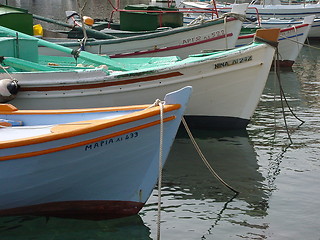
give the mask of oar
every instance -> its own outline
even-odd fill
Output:
[[[2,26],[0,26],[0,30],[10,36],[15,37],[17,36],[21,38],[38,40],[38,46],[42,46],[46,47],[69,54],[74,55],[75,51],[73,49],[53,43],[22,33],[7,28]],[[115,70],[122,71],[126,69],[119,63],[106,57],[103,57],[99,55],[83,51],[80,51],[77,57],[84,60],[89,61],[93,63],[103,65],[107,65],[110,69]]]

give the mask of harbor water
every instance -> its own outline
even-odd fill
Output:
[[[218,181],[206,167],[196,151],[190,139],[184,131],[180,131],[175,141],[164,169],[161,193],[161,207],[160,218],[158,211],[158,192],[156,188],[140,214],[130,217],[110,220],[94,221],[25,216],[0,218],[0,240],[85,240],[128,239],[132,240],[157,239],[157,235],[166,240],[179,239],[189,240],[230,239],[273,239],[290,240],[294,239],[320,240],[320,92],[320,40],[314,40],[309,43],[313,48],[304,46],[298,60],[291,69],[273,69],[270,74],[260,102],[247,129],[242,131],[196,131],[191,129],[196,141],[207,160],[221,178],[240,193],[237,195]],[[74,10],[77,6],[76,1],[47,0],[43,1],[30,0],[26,1],[9,1],[9,5],[25,8],[34,14],[43,15],[60,20],[64,18],[64,10]],[[97,18],[109,17],[102,15],[108,2],[100,0],[91,0],[88,6]],[[122,1],[122,4],[140,3],[143,1]],[[279,94],[282,88],[284,95]],[[158,226],[158,216],[161,220]]]

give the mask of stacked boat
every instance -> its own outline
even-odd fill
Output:
[[[227,50],[229,42],[217,47],[212,40],[213,32],[206,33],[211,36],[203,37],[200,32],[200,25],[193,28],[197,34],[186,45],[195,48],[185,48],[184,55],[170,56],[168,52],[160,49],[170,49],[174,54],[178,47],[167,43],[142,58],[133,58],[136,46],[129,41],[121,40],[133,48],[113,54],[114,58],[56,44],[4,27],[0,27],[0,101],[0,170],[1,174],[0,197],[0,216],[25,215],[36,215],[94,219],[103,219],[127,216],[137,214],[149,197],[167,157],[183,116],[190,128],[220,129],[245,129],[258,103],[266,82],[278,43],[279,29],[258,29],[251,44]],[[237,36],[238,32],[223,31],[216,35],[217,39]],[[160,34],[158,40],[164,36],[169,39],[176,34],[170,30]],[[221,22],[234,22],[237,26],[242,24],[235,18],[229,16]],[[147,42],[147,37],[138,35],[139,42]],[[208,25],[220,25],[221,18],[214,23]],[[198,41],[211,45],[195,45]],[[145,46],[138,52],[149,51]],[[183,33],[185,28],[178,28],[178,32]]]

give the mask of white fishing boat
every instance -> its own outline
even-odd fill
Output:
[[[314,16],[309,16],[304,19],[302,24],[284,28],[280,29],[280,36],[278,40],[279,41],[278,50],[278,56],[276,59],[281,67],[292,67],[298,56],[307,38],[309,32],[311,28],[311,24],[313,23]],[[236,45],[238,47],[251,43],[253,41],[254,35],[253,33],[245,34],[246,33],[239,35],[238,41]],[[251,30],[250,26],[243,27],[244,33],[246,29]]]
[[[317,3],[310,3],[288,4],[282,4],[280,0],[263,0],[265,1],[252,0],[250,4],[246,13],[248,17],[256,17],[258,12],[258,16],[264,19],[274,18],[287,19],[301,19],[307,16],[311,15],[315,15],[316,17],[320,17],[320,6],[319,2]],[[217,7],[221,9],[218,10],[222,13],[228,12],[232,6],[232,4],[217,4]],[[227,8],[229,9],[222,9]]]
[[[123,217],[138,213],[150,196],[159,176],[159,169],[164,165],[174,140],[183,114],[191,94],[191,87],[186,87],[178,91],[167,94],[162,102],[156,100],[154,104],[119,107],[58,110],[20,110],[9,104],[0,104],[0,216],[29,215],[35,215],[90,219],[103,219]]]
[[[244,16],[245,12],[247,8],[247,4],[235,5],[231,11],[233,15],[228,14],[219,18],[187,26],[172,28],[166,28],[160,31],[148,33],[144,32],[140,34],[134,32],[135,36],[114,38],[115,39],[106,39],[86,41],[84,45],[80,46],[79,41],[61,38],[48,40],[76,50],[80,47],[86,51],[97,54],[107,54],[110,58],[129,57],[148,57],[171,56],[178,56],[181,58],[185,58],[192,54],[200,53],[200,51],[209,49],[222,50],[234,48],[242,26],[242,21],[235,16]],[[43,46],[38,52],[45,55],[61,55],[61,52],[54,51]]]
[[[304,19],[287,19],[271,18],[269,19],[261,19],[260,21],[250,22],[245,22],[243,23],[243,27],[248,27],[259,26],[262,28],[280,28],[282,29],[292,27],[296,27],[304,23]],[[312,23],[308,34],[308,38],[319,38],[320,36],[320,18],[315,18]]]
[[[254,23],[248,21],[243,23],[244,28],[249,25],[258,25],[263,28],[285,28],[302,24],[304,17],[314,15],[315,17],[314,21],[309,32],[308,37],[320,37],[320,21],[319,17],[320,11],[320,4],[296,4],[286,5],[274,2],[275,1],[266,2],[266,1],[262,4],[252,2],[248,5],[248,9],[246,11],[246,16],[248,20],[253,20]],[[206,1],[202,2],[198,1],[193,2],[185,1],[178,2],[179,6],[186,7],[191,7],[194,9],[199,9],[206,10],[210,13],[214,7],[221,14],[228,13],[234,4],[220,4],[222,3],[213,4],[212,1]],[[185,16],[184,19],[185,22],[189,22],[196,18],[200,14],[194,15],[189,13],[189,16]],[[206,20],[210,18],[211,14],[207,13],[202,15]],[[296,15],[293,14],[297,11]]]
[[[0,75],[3,85],[12,89],[16,83],[19,87],[17,94],[12,94],[4,87],[2,90],[4,99],[11,100],[12,104],[20,108],[38,109],[45,108],[50,109],[61,108],[94,107],[135,104],[145,103],[156,97],[160,98],[164,93],[173,91],[188,85],[193,86],[193,94],[185,114],[189,126],[200,128],[216,128],[220,129],[245,128],[255,110],[266,82],[274,55],[275,47],[267,43],[278,41],[279,29],[257,30],[258,38],[250,45],[226,51],[210,52],[194,55],[182,60],[177,57],[143,58],[121,58],[111,59],[105,56],[96,55],[86,52],[80,52],[75,57],[62,57],[37,55],[37,42],[34,43],[34,48],[20,46],[20,59],[14,56],[14,52],[18,44],[23,44],[23,34],[18,35],[22,38],[17,41],[15,38],[0,40],[3,45],[8,41],[13,53],[4,55],[0,49],[2,71]],[[41,40],[43,44],[65,52],[74,53],[71,49]],[[1,27],[0,30],[5,31],[15,37],[17,32]],[[22,50],[26,51],[24,60]],[[29,38],[26,44],[33,42]],[[33,58],[33,62],[25,58]]]
[[[77,39],[68,39],[66,34],[55,38],[49,37],[45,34],[45,39],[76,50],[80,48],[91,53],[102,54],[106,54],[110,57],[141,57],[178,56],[185,59],[188,55],[198,53],[202,50],[207,49],[223,50],[227,49],[234,48],[242,26],[242,21],[236,16],[244,16],[248,4],[241,5],[237,5],[231,10],[232,14],[228,14],[219,18],[196,24],[189,26],[184,26],[172,28],[168,27],[163,27],[157,30],[151,31],[138,31],[138,24],[146,25],[145,21],[136,19],[136,25],[129,21],[132,17],[123,22],[136,26],[134,31],[123,31],[108,29],[94,32],[96,36],[108,37],[110,39],[103,39],[85,38],[80,41]],[[0,5],[0,16],[7,20],[0,25],[16,30],[21,28],[21,21],[16,21],[15,18],[17,16],[26,22],[23,26],[28,25],[32,29],[32,22],[30,23],[31,14],[25,10],[8,6]],[[42,46],[39,52],[46,55],[61,55],[61,52]],[[36,18],[48,21],[57,22],[46,18],[34,15]],[[134,36],[118,37],[119,32],[123,35],[128,34]],[[123,11],[121,13],[130,15],[132,12]],[[90,28],[85,28],[88,33],[94,30]],[[77,27],[78,31],[82,33],[83,29]],[[146,15],[147,11],[142,13],[138,15]],[[73,26],[65,23],[63,25]],[[155,14],[151,12],[151,17]],[[115,31],[118,33],[115,37]]]

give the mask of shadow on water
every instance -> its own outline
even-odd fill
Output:
[[[141,239],[146,240],[150,239],[150,229],[144,225],[143,221],[139,215],[112,220],[98,221],[75,220],[71,219],[50,218],[40,217],[4,217],[0,218],[0,238],[3,240],[37,240],[35,239],[44,240],[48,239],[53,240],[83,239],[87,240],[92,239],[96,240],[99,239],[112,239],[116,240],[131,239]]]

